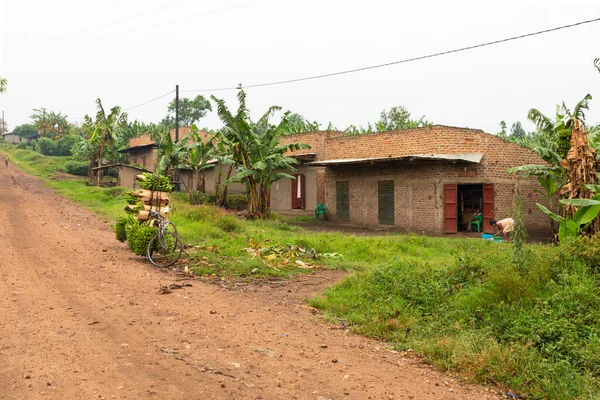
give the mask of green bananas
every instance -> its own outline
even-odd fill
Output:
[[[144,179],[139,179],[139,186],[143,189],[147,190],[167,192],[171,192],[173,188],[168,177],[160,175],[155,175],[151,173],[143,173],[140,177]]]
[[[139,224],[134,222],[134,223],[126,226],[127,237],[128,247],[137,255],[142,256],[146,255],[148,245],[153,236],[158,233],[158,229],[150,226],[146,224]]]

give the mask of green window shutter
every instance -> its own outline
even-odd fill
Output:
[[[394,180],[386,180],[384,181],[378,181],[378,220],[380,225],[395,225],[395,213],[394,190]]]
[[[336,219],[339,220],[346,221],[350,220],[349,205],[349,181],[337,181],[336,184]]]

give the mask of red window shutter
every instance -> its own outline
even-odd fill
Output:
[[[445,233],[456,233],[458,228],[457,223],[457,213],[458,209],[457,204],[457,184],[445,184],[444,187],[444,227]]]
[[[483,232],[488,233],[495,233],[495,228],[489,224],[490,220],[494,219],[494,184],[483,184],[483,215],[484,219],[483,224]]]
[[[300,196],[300,203],[299,208],[304,209],[305,209],[305,175],[298,175],[298,179],[300,179],[300,187],[301,191]]]
[[[294,209],[298,208],[297,205],[297,180],[295,179],[290,179],[291,183],[291,208]]]

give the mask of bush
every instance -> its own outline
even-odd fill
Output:
[[[226,208],[239,211],[244,210],[248,208],[248,199],[246,195],[242,194],[235,194],[231,195],[228,195],[226,201]]]
[[[29,143],[27,141],[23,141],[23,142],[18,143],[16,147],[19,149],[27,149],[29,147]]]
[[[590,268],[597,273],[600,272],[600,234],[597,234],[591,237],[580,237],[566,244],[566,251],[561,253],[567,257],[573,257],[583,262]]]
[[[71,148],[76,144],[82,140],[79,136],[75,135],[68,135],[56,141],[54,141],[49,138],[41,138],[36,141],[34,145],[34,150],[44,155],[51,156],[71,156]]]
[[[239,211],[247,209],[248,205],[248,200],[246,195],[242,194],[233,194],[227,196],[225,208],[228,209]],[[207,205],[216,205],[216,200],[215,195],[206,193],[202,193],[195,191],[190,193],[190,203],[194,205],[202,204]]]
[[[54,143],[51,139],[47,138],[40,138],[35,142],[34,146],[34,150],[39,153],[47,156],[54,155],[55,144]]]
[[[72,161],[68,161],[65,165],[65,169],[67,173],[74,175],[81,176],[87,176],[88,174],[88,170],[89,164],[88,162]]]
[[[197,191],[194,191],[190,193],[190,203],[194,205],[202,204],[209,205],[214,205],[215,203],[215,196],[210,194],[205,193],[201,193]]]
[[[232,216],[221,216],[215,220],[215,224],[224,231],[229,233],[234,232],[238,232],[242,230],[242,226],[240,222],[236,217]]]

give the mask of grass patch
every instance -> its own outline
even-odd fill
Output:
[[[323,310],[328,318],[345,320],[355,332],[385,340],[398,349],[413,349],[444,370],[456,370],[473,380],[481,382],[501,382],[534,399],[600,399],[600,298],[597,251],[600,241],[599,237],[594,240],[580,241],[559,247],[529,245],[524,269],[513,264],[511,246],[468,240],[470,251],[459,252],[444,262],[426,251],[421,252],[420,259],[412,257],[411,250],[407,259],[394,261],[355,273],[340,284],[311,301],[312,305]],[[444,249],[444,243],[434,238],[420,238],[425,250],[432,245]],[[455,249],[460,249],[462,241],[457,241]]]

